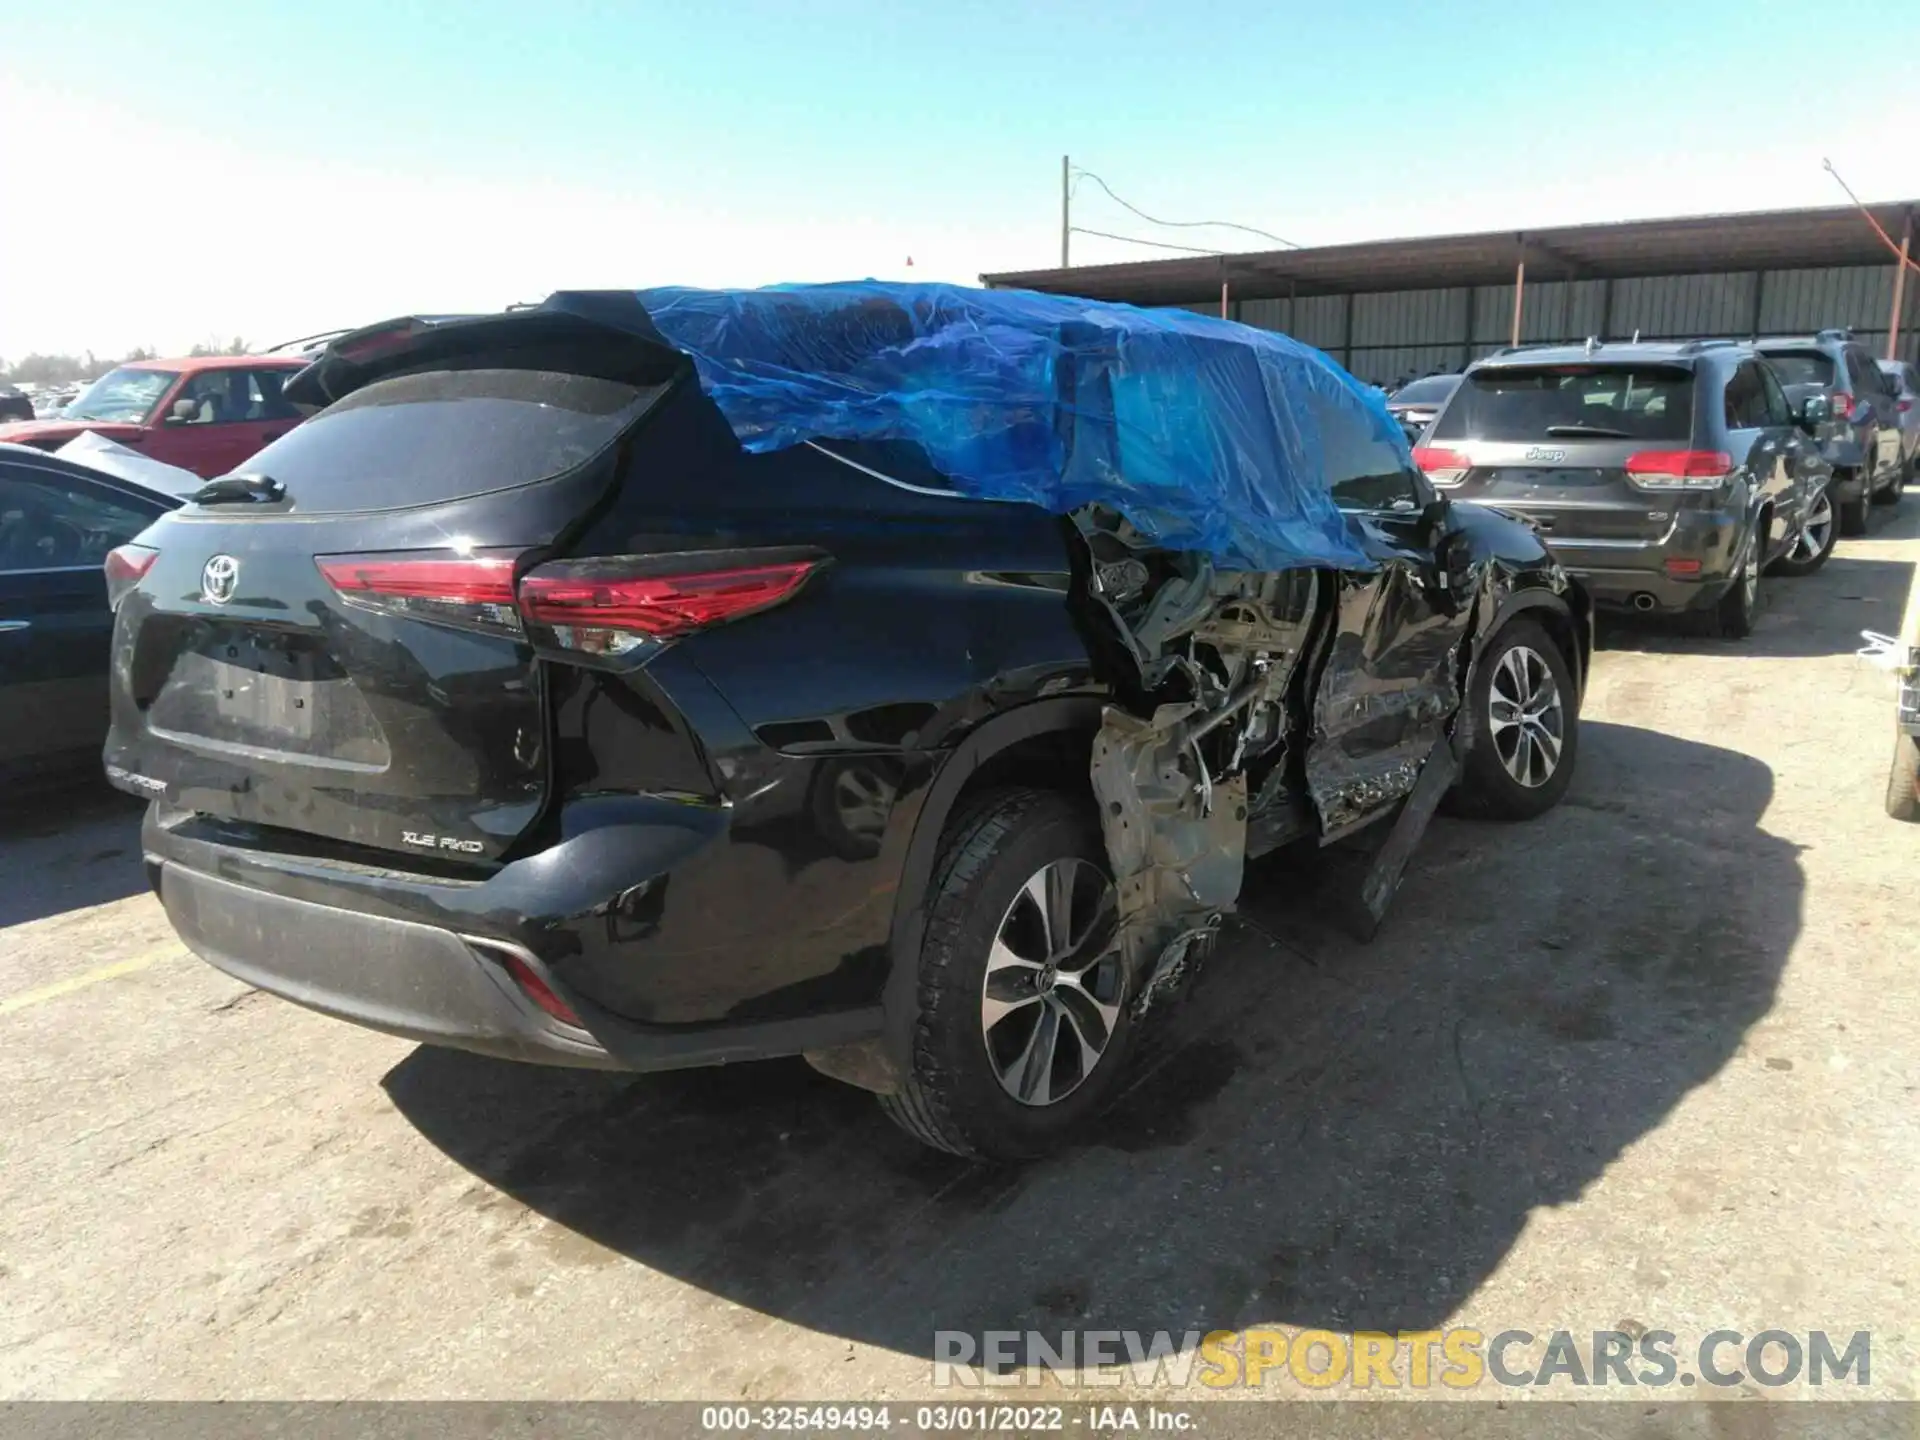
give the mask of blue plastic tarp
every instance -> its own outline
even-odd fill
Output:
[[[960,492],[977,498],[1028,502],[1061,515],[1093,502],[1112,507],[1166,548],[1205,552],[1225,569],[1372,568],[1328,489],[1331,468],[1353,475],[1356,454],[1411,469],[1404,437],[1377,397],[1321,352],[1284,336],[1202,316],[1025,292],[866,281],[734,291],[657,288],[637,295],[663,338],[692,358],[702,385],[746,449],[761,453],[812,440],[913,441]]]

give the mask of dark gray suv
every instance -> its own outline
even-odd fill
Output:
[[[1829,329],[1810,336],[1765,338],[1754,345],[1772,363],[1797,411],[1813,400],[1812,416],[1823,453],[1836,472],[1833,495],[1842,535],[1863,535],[1866,530],[1869,504],[1898,504],[1906,479],[1899,422],[1897,386],[1849,331]]]
[[[1683,616],[1706,632],[1737,638],[1752,630],[1761,571],[1807,575],[1824,563],[1835,542],[1835,524],[1828,488],[1834,474],[1767,363],[1750,346],[1728,341],[1613,345],[1591,341],[1584,345],[1524,347],[1504,351],[1473,365],[1413,453],[1433,484],[1447,494],[1496,506],[1530,522],[1567,569],[1585,582],[1597,604]]]

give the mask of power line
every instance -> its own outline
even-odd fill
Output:
[[[1150,223],[1171,228],[1228,228],[1259,236],[1289,248],[1302,248],[1297,243],[1261,229],[1233,222],[1213,220],[1197,221],[1172,221],[1154,217],[1116,194],[1103,178],[1093,172],[1074,166],[1075,179],[1085,178],[1093,181],[1116,203]]]
[[[1229,252],[1205,249],[1116,234],[1072,225],[1070,232],[1089,235],[1133,244],[1199,255],[1222,256]]]

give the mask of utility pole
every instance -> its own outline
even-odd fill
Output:
[[[1063,270],[1069,268],[1070,262],[1070,161],[1068,156],[1063,155],[1061,170],[1061,212],[1060,265]]]
[[[1908,265],[1912,247],[1914,228],[1913,210],[1909,208],[1905,213],[1903,229],[1896,267],[1886,353],[1886,359],[1898,360],[1898,344]]]

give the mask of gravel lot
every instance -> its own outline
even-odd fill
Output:
[[[1882,816],[1892,682],[1852,656],[1861,630],[1895,627],[1920,553],[1920,501],[1806,581],[1772,581],[1754,640],[1730,645],[1629,628],[1602,638],[1573,791],[1560,811],[1529,827],[1437,823],[1379,939],[1361,947],[1317,920],[1312,882],[1269,868],[1249,883],[1248,916],[1130,1100],[1075,1152],[1021,1171],[976,1169],[916,1150],[862,1096],[791,1062],[637,1079],[515,1067],[366,1034],[248,990],[184,954],[142,883],[133,806],[89,787],[32,802],[0,822],[0,1397],[880,1398],[929,1394],[933,1330],[1078,1328],[1595,1329],[1874,1331],[1871,1396],[1915,1397],[1920,1050],[1920,833]]]

